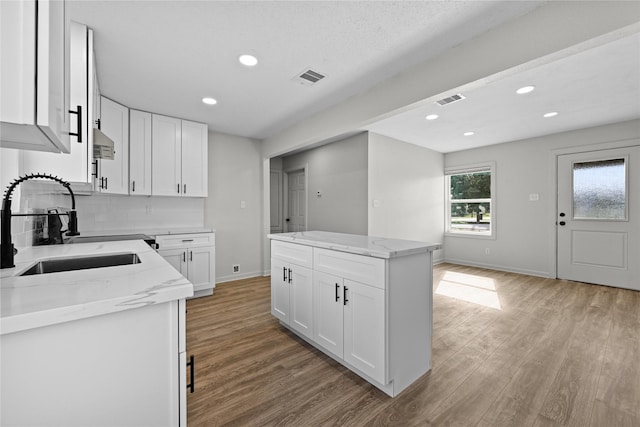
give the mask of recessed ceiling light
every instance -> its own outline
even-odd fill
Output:
[[[467,131],[469,132],[466,132],[462,135],[467,136],[471,136],[475,134],[475,132],[471,131]]]
[[[204,97],[203,99],[202,97],[202,102],[208,105],[213,105],[217,104],[217,100],[213,98],[209,97]]]
[[[558,114],[558,112],[548,112],[543,115],[543,117],[547,118],[557,116]]]
[[[257,65],[258,61],[256,57],[252,55],[246,54],[242,54],[244,55],[240,55],[238,59],[240,63],[246,66],[251,67]]]
[[[430,114],[425,117],[426,120],[434,120],[438,118],[439,116],[436,114]]]
[[[515,92],[518,94],[524,94],[532,92],[535,88],[535,86],[525,86],[520,88]]]

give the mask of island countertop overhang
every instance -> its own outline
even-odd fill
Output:
[[[320,231],[305,231],[303,232],[298,232],[271,234],[266,235],[269,239],[300,244],[343,252],[386,259],[395,258],[415,254],[434,251],[442,248],[442,243],[431,243],[409,240],[391,239],[379,237],[330,232]]]

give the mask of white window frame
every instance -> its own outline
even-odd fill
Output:
[[[466,237],[486,239],[496,239],[497,214],[496,191],[496,163],[492,161],[481,163],[458,166],[446,167],[444,171],[445,177],[445,236],[460,237]],[[491,179],[490,186],[491,196],[490,201],[491,223],[489,232],[451,230],[451,203],[475,203],[486,202],[488,199],[476,199],[452,200],[450,197],[450,176],[464,174],[477,173],[480,172],[490,172]]]

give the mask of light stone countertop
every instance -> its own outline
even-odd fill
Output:
[[[182,299],[193,295],[193,285],[142,240],[40,246],[24,248],[16,255],[14,268],[0,270],[0,335],[156,304]],[[141,262],[137,264],[24,276],[17,276],[39,260],[49,258],[125,253],[136,252]]]
[[[156,228],[128,230],[121,229],[119,230],[92,230],[88,231],[80,229],[81,235],[82,236],[88,237],[101,236],[128,235],[139,234],[144,234],[153,237],[160,235],[191,234],[215,232],[215,230],[211,228],[201,227],[189,227],[171,228],[168,227],[164,228]]]
[[[416,241],[393,239],[369,236],[329,232],[319,231],[307,231],[303,232],[298,232],[274,234],[267,234],[269,239],[301,244],[321,248],[362,255],[386,259],[398,257],[441,249],[442,245],[439,243],[429,243]]]

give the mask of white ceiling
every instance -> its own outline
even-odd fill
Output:
[[[94,29],[99,82],[102,94],[130,107],[207,123],[211,130],[259,139],[270,136],[319,111],[362,92],[413,65],[432,58],[450,48],[545,4],[540,1],[259,1],[84,1],[70,0],[70,17]],[[369,126],[369,130],[445,152],[640,117],[639,88],[640,52],[637,35],[632,37],[489,83],[461,88],[468,99],[442,108],[425,101],[421,106]],[[293,81],[293,77],[310,67],[328,77],[310,87]],[[248,69],[236,61],[242,53],[257,55],[260,64]],[[536,92],[516,97],[513,90],[524,84],[536,84]],[[561,113],[553,119],[541,119],[540,114],[551,108]],[[218,99],[218,105],[206,106],[200,101],[205,95]],[[433,110],[440,114],[440,119],[426,123],[424,116]],[[461,132],[475,130],[476,136],[462,138]]]

